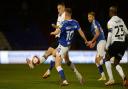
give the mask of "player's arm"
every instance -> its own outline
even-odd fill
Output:
[[[85,37],[84,33],[81,28],[78,30],[78,31],[80,35],[84,40],[87,45],[87,41],[88,42],[86,37]]]
[[[124,22],[123,21],[124,26],[124,30],[126,34],[127,36],[128,34],[128,30]]]
[[[110,25],[108,25],[108,34],[106,46],[106,50],[108,50],[108,48],[110,45],[112,37],[112,27],[111,29]]]
[[[50,33],[52,35],[56,35],[60,33],[62,31],[60,29],[63,27],[59,26],[58,26],[54,24],[52,24],[52,27],[56,29],[55,31]]]
[[[55,31],[50,33],[50,35],[56,35],[60,33],[61,31],[58,27]]]
[[[59,25],[51,24],[53,28],[57,29],[58,27],[59,29]]]
[[[97,22],[95,22],[94,21],[93,26],[94,24],[95,34],[92,40],[88,42],[88,45],[93,45],[91,44],[96,43],[96,41],[100,34],[100,30],[99,32],[100,28],[98,26]]]
[[[96,41],[100,34],[100,32],[98,28],[95,28],[95,34],[92,40],[91,41],[92,43]]]
[[[100,34],[99,29],[97,28],[95,28],[95,34],[92,40],[88,42],[88,46],[95,44],[96,44],[96,41]]]

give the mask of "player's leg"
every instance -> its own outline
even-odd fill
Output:
[[[121,61],[119,59],[115,58],[114,65],[114,66],[118,72],[121,77],[125,86],[126,85],[128,84],[126,82],[127,80],[122,68],[119,63]]]
[[[44,80],[45,79],[49,77],[51,73],[51,70],[54,68],[55,64],[55,58],[56,54],[55,56],[56,52],[55,49],[52,53],[53,60],[50,61],[50,66],[47,70],[43,75]]]
[[[120,61],[122,58],[125,52],[125,47],[122,45],[121,47],[120,45],[121,49],[120,48],[117,50],[119,50],[117,54],[116,56],[115,54],[114,66],[118,72],[121,77],[123,81],[123,85],[128,86],[128,81],[125,74],[124,73],[122,68],[119,63],[120,63]]]
[[[106,60],[105,64],[107,71],[107,72],[109,79],[105,84],[106,86],[111,85],[115,83],[112,72],[111,63],[110,61],[113,56],[114,56],[116,51],[114,47],[116,46],[113,44],[110,46],[109,47],[107,51],[106,50],[105,60]]]
[[[115,81],[113,77],[111,65],[110,58],[109,57],[105,57],[106,61],[105,64],[107,71],[107,72],[109,79],[105,84],[106,86],[111,85],[115,83]],[[106,56],[109,56],[107,53]]]
[[[96,65],[100,74],[101,74],[101,78],[97,79],[100,80],[106,80],[106,77],[101,63],[99,62],[104,58],[100,56],[99,57],[97,56],[95,60],[96,60]]]
[[[61,66],[62,60],[65,54],[68,50],[68,48],[64,47],[60,45],[59,45],[57,49],[56,50],[56,54],[55,65],[56,69],[58,72],[62,80],[62,84],[60,84],[64,86],[69,84],[66,79],[63,69]]]
[[[53,58],[54,59],[50,61],[50,65],[46,72],[43,74],[43,78],[46,78],[50,76],[52,68],[53,69],[55,65],[55,57],[54,50],[57,48],[58,44],[58,38],[55,38],[55,39],[50,46],[51,51],[50,49],[50,55],[52,55]],[[47,53],[46,51],[46,56],[44,57],[47,57],[49,53],[49,50]],[[52,49],[51,50],[51,48],[52,48]]]
[[[39,60],[39,64],[43,63],[47,60],[48,56],[50,56],[54,50],[55,49],[51,47],[50,46],[46,52],[45,52],[43,56],[39,57],[37,56],[33,56],[31,60],[27,58],[26,61],[30,68],[34,68],[35,66],[36,65],[38,64],[35,64],[32,60],[38,59]]]
[[[49,47],[47,51],[46,51],[43,56],[46,60],[49,56],[51,56],[55,49],[56,48],[50,47]]]
[[[106,41],[105,40],[103,40],[99,41],[99,43],[97,45],[97,54],[95,60],[96,65],[100,74],[101,74],[101,78],[97,80],[106,80],[106,77],[102,66],[103,62],[103,57],[105,53],[105,52],[104,48],[105,50]]]
[[[64,57],[65,61],[67,64],[76,75],[76,76],[82,85],[84,82],[84,80],[82,76],[73,63],[70,61],[68,52],[67,52]]]
[[[47,51],[45,52],[43,56],[40,57],[34,56],[32,59],[38,58],[36,59],[40,60],[40,64],[46,61],[49,56],[52,55],[52,54],[55,48],[56,49],[58,45],[58,38],[55,38],[53,42],[51,44]],[[34,68],[35,65],[34,64],[30,59],[26,59],[27,63],[28,64],[30,68]],[[54,68],[53,67],[54,61],[55,60],[51,61],[50,66],[51,68],[50,69]]]

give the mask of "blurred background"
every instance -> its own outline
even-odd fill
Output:
[[[90,25],[88,22],[87,17],[87,13],[90,11],[95,11],[96,13],[96,18],[101,24],[104,30],[106,37],[107,35],[107,30],[106,26],[107,22],[109,19],[108,13],[108,9],[111,5],[115,5],[118,6],[118,12],[120,17],[124,20],[126,25],[128,26],[128,11],[127,0],[0,0],[0,50],[46,50],[49,46],[49,45],[52,41],[53,37],[50,36],[49,33],[54,30],[51,26],[52,23],[56,23],[57,15],[57,3],[63,1],[65,2],[66,6],[72,8],[73,12],[73,18],[77,20],[80,24],[85,34],[89,40],[93,37],[91,33],[90,32]],[[83,40],[79,37],[78,33],[75,39],[76,39],[73,43],[72,50],[91,50],[85,46]]]

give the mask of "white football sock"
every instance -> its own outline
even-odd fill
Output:
[[[74,64],[72,62],[70,66],[72,68],[70,69],[74,69],[73,70],[76,75],[78,79],[78,80],[82,79],[82,76],[76,68]]]
[[[103,73],[102,71],[101,76],[104,77],[105,75],[104,71]]]
[[[78,71],[73,63],[71,61],[70,67],[76,74]]]
[[[113,77],[111,66],[111,62],[110,61],[106,61],[105,63],[107,71],[109,78],[109,80],[114,80]]]
[[[116,69],[121,77],[123,80],[125,76],[121,66],[119,64],[118,66],[117,64]]]

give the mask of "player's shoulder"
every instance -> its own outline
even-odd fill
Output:
[[[95,19],[95,21],[94,19],[92,23],[95,27],[95,25],[100,25],[99,21]]]
[[[71,19],[67,21],[74,22],[78,23],[78,21],[74,19]]]
[[[99,21],[95,19],[93,22],[99,24]]]
[[[114,19],[112,16],[108,22],[108,25],[111,25],[113,23]]]
[[[119,19],[121,19],[117,16],[112,16],[108,22],[109,23],[111,23]]]
[[[74,19],[66,20],[69,22],[67,23],[78,24],[78,21]]]
[[[78,21],[74,19],[71,20],[78,23]]]
[[[119,17],[120,22],[124,24],[124,23],[123,19]]]
[[[100,28],[101,26],[99,22],[97,21],[99,20],[93,20],[92,25],[95,27],[93,28],[98,28],[96,27]]]
[[[108,21],[107,26],[108,30],[112,28],[113,24],[113,19],[112,18]]]
[[[61,23],[64,24],[68,23],[68,20],[65,20]]]

